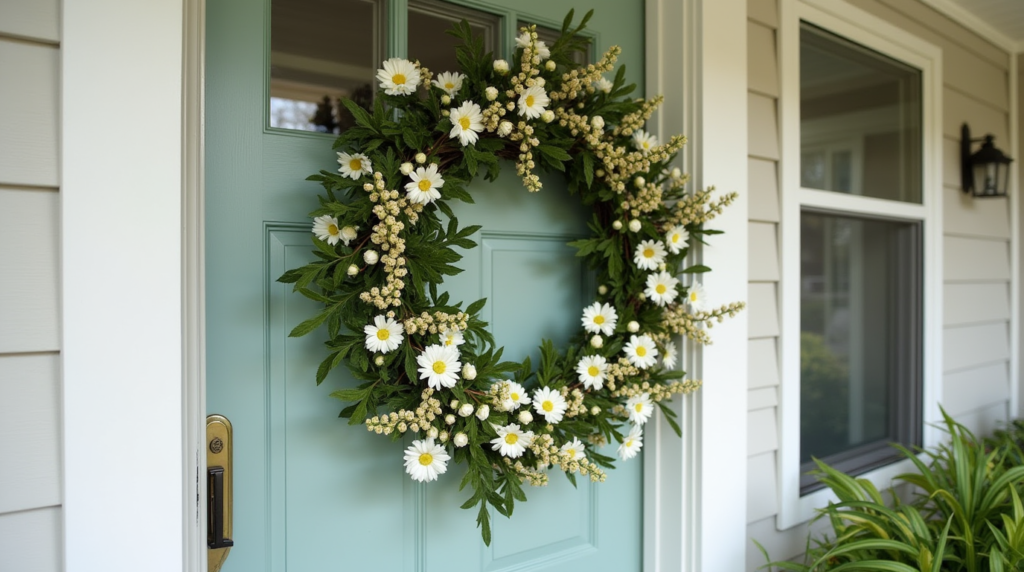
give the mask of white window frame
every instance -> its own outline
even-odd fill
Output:
[[[942,54],[939,48],[849,4],[832,0],[782,0],[780,8],[780,72],[781,76],[780,123],[782,158],[780,167],[782,280],[780,290],[781,326],[780,351],[782,375],[779,415],[778,489],[780,502],[776,528],[786,529],[809,520],[822,507],[836,498],[828,488],[800,495],[800,258],[801,208],[811,207],[841,214],[860,215],[921,222],[923,226],[923,314],[922,437],[924,447],[935,445],[941,434],[931,425],[941,419],[938,407],[942,388],[942,184],[941,180],[942,152]],[[922,204],[917,204],[800,188],[800,24],[802,20],[922,70]],[[910,460],[902,460],[859,475],[881,488],[888,487],[894,475],[914,470]]]

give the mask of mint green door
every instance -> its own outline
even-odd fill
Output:
[[[346,570],[409,571],[587,570],[592,572],[641,570],[642,540],[642,463],[638,458],[610,472],[606,483],[592,485],[581,478],[577,489],[555,472],[547,488],[529,488],[511,520],[494,514],[492,546],[482,544],[473,513],[458,508],[467,495],[457,490],[461,476],[458,466],[429,485],[414,483],[403,470],[402,446],[336,418],[342,405],[327,395],[354,382],[339,370],[318,387],[314,375],[323,355],[322,334],[290,339],[286,333],[316,310],[313,304],[274,280],[285,271],[304,264],[311,256],[309,211],[315,207],[318,188],[304,178],[320,170],[337,168],[330,135],[271,127],[271,68],[289,67],[291,75],[274,84],[288,99],[324,75],[350,73],[350,65],[301,53],[301,41],[292,53],[271,44],[271,22],[283,0],[208,0],[206,80],[206,236],[208,412],[224,414],[234,423],[234,545],[224,571]],[[509,167],[496,183],[476,182],[471,190],[478,204],[458,206],[461,225],[483,224],[479,245],[459,264],[467,271],[446,283],[455,300],[489,299],[486,317],[509,359],[532,355],[542,336],[562,342],[578,327],[581,308],[592,301],[594,286],[565,242],[584,233],[589,214],[574,203],[559,180],[548,177],[541,193],[529,194]],[[546,0],[495,2],[464,0],[449,5],[437,0],[302,0],[322,9],[323,18],[291,26],[330,37],[340,50],[366,48],[351,41],[369,28],[379,31],[371,49],[377,57],[406,56],[411,47],[436,48],[443,43],[420,36],[423,24],[447,17],[476,17],[496,47],[496,57],[509,57],[518,21],[558,27],[571,3]],[[643,0],[592,0],[572,2],[578,17],[592,7],[597,11],[590,25],[596,55],[617,43],[631,80],[643,85]],[[370,20],[328,18],[340,2],[362,9],[366,4]]]

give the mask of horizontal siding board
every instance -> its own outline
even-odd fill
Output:
[[[779,371],[776,347],[776,338],[761,338],[748,340],[748,389],[755,389],[763,387],[773,387],[779,385]]]
[[[60,389],[60,373],[59,354],[0,355],[0,456],[3,468],[0,472],[0,513],[16,511],[61,504]]]
[[[961,188],[960,143],[959,136],[952,137],[944,135],[942,148],[943,154],[943,185],[950,187]]]
[[[952,283],[944,286],[944,309],[943,313],[944,325],[949,326],[956,326],[996,321],[1010,321],[1009,286],[1008,282],[997,282],[993,283]]]
[[[943,405],[948,413],[955,417],[960,414],[985,408],[997,403],[1009,401],[1010,395],[1009,372],[1009,363],[1003,362],[968,370],[963,370],[945,375],[942,396]]]
[[[778,514],[777,486],[776,455],[773,451],[748,458],[747,499],[747,512],[746,516],[748,524]]]
[[[946,187],[942,190],[944,204],[943,208],[944,232],[950,234],[1009,240],[1011,236],[1009,219],[1010,211],[1007,198],[995,198],[975,199],[961,191],[959,182],[954,188]]]
[[[59,196],[56,192],[42,191],[0,189],[0,317],[0,353],[50,351],[59,350],[59,232]]]
[[[999,322],[998,323],[946,328],[943,334],[943,356],[945,373],[969,369],[1009,360],[1010,355],[1009,348],[1008,323]]]
[[[777,98],[779,94],[779,77],[776,51],[775,30],[756,22],[748,21],[747,53],[748,59],[747,67],[748,73],[748,89]]]
[[[0,2],[0,34],[5,34],[47,42],[59,42],[59,0],[5,0]]]
[[[975,411],[961,413],[954,418],[977,436],[984,436],[991,435],[994,430],[1005,428],[1008,418],[1008,402],[994,404]]]
[[[0,515],[0,570],[7,572],[59,572],[62,568],[63,553],[62,530],[62,512],[58,506],[34,510]]]
[[[0,38],[0,142],[0,183],[53,187],[58,186],[59,87],[58,78],[59,52],[55,47],[11,41]]]
[[[777,406],[778,402],[776,387],[765,387],[763,388],[753,389],[748,391],[748,402],[747,400],[748,411],[752,411]]]
[[[776,102],[774,98],[748,92],[748,144],[749,154],[760,158],[778,160],[780,156],[779,151],[778,128]]]
[[[771,561],[794,559],[805,552],[807,544],[809,526],[805,524],[801,524],[785,530],[777,530],[776,525],[776,516],[771,516],[755,522],[749,523],[747,527],[748,540],[746,555],[746,571],[753,572],[763,568],[766,563],[765,557],[754,543],[755,540],[762,545]]]
[[[777,29],[779,25],[777,6],[776,0],[747,0],[747,10],[748,18],[771,28]]]
[[[748,158],[748,180],[749,208],[748,215],[749,219],[765,222],[780,222],[778,183],[776,161]]]
[[[761,338],[779,335],[779,322],[777,306],[776,287],[775,283],[749,283],[748,288],[748,337],[753,338]]]
[[[1006,66],[1000,67],[964,49],[945,49],[943,53],[943,79],[944,83],[957,90],[965,93],[998,109],[1008,110],[1008,83],[1009,79]]]
[[[753,456],[778,449],[776,413],[776,408],[768,408],[748,412],[748,456]]]
[[[1008,113],[1004,110],[996,109],[959,91],[947,88],[943,90],[943,132],[944,136],[959,140],[963,123],[967,123],[971,129],[972,138],[990,134],[996,137],[997,146],[1005,150],[1009,148],[1008,127]]]
[[[1008,281],[1010,277],[1009,242],[1001,240],[991,240],[950,236],[945,236],[943,243],[943,272],[945,281]]]
[[[776,225],[772,223],[750,222],[748,226],[748,280],[753,281],[778,281],[780,276],[779,269],[779,259],[776,235]]]

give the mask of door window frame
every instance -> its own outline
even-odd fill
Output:
[[[776,527],[786,529],[809,520],[822,507],[836,498],[828,488],[800,496],[800,337],[801,211],[810,210],[870,218],[883,218],[922,222],[922,301],[922,444],[926,447],[936,444],[940,433],[931,425],[940,419],[938,406],[942,388],[942,184],[941,180],[942,150],[942,54],[939,48],[849,4],[827,0],[781,0],[780,55],[781,92],[779,113],[782,154],[780,169],[782,269],[779,300],[781,319],[780,356],[782,369],[779,410],[779,447],[778,456],[779,510]],[[918,204],[804,188],[800,187],[800,22],[806,22],[921,70],[922,203]],[[880,488],[888,487],[893,476],[914,470],[910,460],[903,460],[860,474]]]

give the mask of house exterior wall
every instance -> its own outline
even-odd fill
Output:
[[[60,182],[58,163],[59,137],[59,6],[57,0],[41,0],[30,2],[0,1],[0,103],[0,220],[0,570],[57,571],[62,565],[61,375],[59,221]]]
[[[989,432],[1008,417],[1011,400],[1011,328],[1016,325],[1011,314],[1011,216],[1007,199],[974,200],[960,192],[959,140],[961,123],[967,122],[976,136],[992,132],[1005,150],[1010,148],[1010,58],[1007,52],[917,0],[845,0],[852,5],[942,49],[942,186],[925,192],[941,193],[943,220],[943,356],[941,404],[961,422],[976,432]],[[760,542],[774,559],[790,558],[804,552],[808,531],[805,524],[778,531],[776,517],[779,512],[777,455],[780,445],[778,427],[780,322],[779,303],[780,271],[778,243],[780,216],[779,161],[797,161],[797,157],[781,157],[779,113],[779,8],[776,0],[748,0],[748,90],[750,229],[749,285],[748,464],[747,517],[749,537]],[[765,563],[761,553],[751,541],[747,549],[747,569],[753,570]]]

